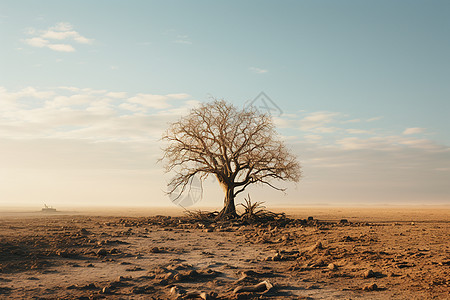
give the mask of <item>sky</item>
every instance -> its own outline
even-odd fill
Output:
[[[267,206],[416,205],[450,204],[450,17],[450,1],[134,1],[47,1],[1,0],[0,6],[0,206],[26,206],[40,207],[45,203],[55,206],[167,206],[174,205],[164,193],[171,174],[164,174],[162,164],[157,162],[162,155],[160,137],[168,125],[200,104],[214,98],[224,99],[240,108],[251,103],[261,106],[260,99],[254,100],[262,91],[278,109],[272,116],[281,137],[302,164],[303,178],[298,184],[280,183],[288,189],[284,194],[259,185],[248,190],[253,201],[265,201]],[[205,193],[193,207],[222,205],[223,194],[216,182],[210,180],[205,183]]]

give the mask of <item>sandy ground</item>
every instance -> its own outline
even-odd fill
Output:
[[[0,299],[7,299],[203,299],[450,299],[450,208],[412,208],[317,208],[273,209],[279,211],[287,211],[296,220],[262,225],[244,225],[238,222],[209,225],[180,219],[181,210],[136,210],[109,212],[84,211],[49,214],[6,212],[0,218]],[[173,216],[154,216],[165,213]]]

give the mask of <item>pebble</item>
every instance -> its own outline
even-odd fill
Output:
[[[373,291],[378,290],[378,288],[377,284],[373,283],[371,284],[370,284],[364,287],[363,288],[364,291]]]
[[[151,250],[152,253],[160,253],[161,251],[162,250],[157,247],[153,247]]]
[[[332,270],[336,270],[337,268],[335,264],[334,263],[330,263],[328,266],[328,269]]]
[[[95,253],[100,256],[104,256],[108,254],[107,250],[103,248],[100,249]]]
[[[319,240],[316,244],[311,247],[310,246],[310,251],[313,251],[317,249],[323,249],[323,246],[321,242]]]
[[[366,270],[363,275],[364,278],[370,278],[374,277],[375,274],[372,270],[368,269],[370,270]]]

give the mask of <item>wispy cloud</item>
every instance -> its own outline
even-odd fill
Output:
[[[421,135],[426,132],[425,128],[411,127],[402,132],[389,131],[385,128],[367,128],[370,123],[363,123],[358,119],[352,118],[345,114],[338,112],[321,111],[315,112],[307,112],[303,111],[296,114],[284,115],[281,117],[274,118],[275,123],[279,128],[292,134],[292,130],[297,131],[299,139],[318,146],[339,151],[378,151],[382,152],[391,151],[400,151],[408,149],[420,149],[424,151],[437,152],[450,151],[448,146],[438,144]],[[381,119],[378,117],[371,120],[376,119]]]
[[[128,99],[128,102],[132,104],[138,104],[143,107],[147,108],[151,108],[160,109],[169,108],[171,105],[167,102],[172,98],[167,95],[144,94],[141,93],[135,96]]]
[[[383,117],[381,116],[376,117],[370,118],[365,121],[369,122],[372,122],[377,121],[383,119]]]
[[[178,35],[174,41],[173,41],[174,43],[183,44],[192,44],[192,42],[188,35]]]
[[[95,40],[84,37],[72,28],[74,27],[70,24],[65,22],[61,22],[45,30],[38,30],[34,28],[29,28],[25,30],[25,33],[31,37],[23,40],[25,43],[33,47],[42,48],[46,48],[50,49],[54,51],[63,52],[74,52],[75,48],[73,44],[90,44]]]
[[[30,87],[17,91],[9,91],[4,88],[0,87],[0,138],[19,139],[53,138],[64,139],[86,139],[94,141],[113,141],[122,142],[130,140],[154,140],[160,137],[169,120],[174,120],[188,108],[199,103],[186,93],[172,93],[164,95],[139,93],[134,95],[128,95],[124,92],[120,92],[72,87],[60,87],[47,90],[42,90]]]
[[[425,128],[422,128],[415,127],[411,128],[408,128],[403,131],[404,136],[405,135],[409,135],[418,134],[425,132]]]
[[[254,73],[259,74],[264,74],[270,72],[266,69],[264,69],[256,67],[249,67],[249,70]]]
[[[176,120],[199,102],[188,94],[175,92],[166,94],[146,93],[133,94],[118,91],[62,86],[57,88],[45,89],[31,87],[14,91],[0,87],[0,139],[1,149],[0,164],[4,170],[25,168],[34,169],[40,174],[49,169],[59,169],[62,173],[71,170],[81,170],[78,178],[85,178],[88,170],[102,170],[109,175],[114,169],[123,172],[134,172],[148,170],[157,174],[155,180],[161,179],[162,172],[154,163],[161,156],[158,140],[169,123]],[[412,196],[418,199],[431,191],[437,195],[432,199],[447,199],[450,174],[450,147],[438,144],[421,136],[405,135],[401,132],[391,132],[386,129],[371,128],[367,122],[344,122],[355,118],[342,113],[325,111],[313,112],[302,111],[274,119],[281,127],[280,132],[293,151],[299,155],[305,175],[302,185],[302,194],[305,198],[360,201],[363,194],[366,201],[394,198],[399,201],[410,201]],[[105,191],[111,189],[110,177],[104,187]],[[19,170],[17,177],[23,180],[23,171]],[[148,177],[142,176],[142,180],[147,187]],[[55,173],[55,180],[59,181],[60,173]],[[117,176],[123,182],[123,173]],[[163,186],[164,182],[158,182],[157,186]],[[97,190],[97,184],[89,190]]]

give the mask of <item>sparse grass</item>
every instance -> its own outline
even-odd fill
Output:
[[[246,221],[259,219],[265,212],[266,214],[265,206],[261,205],[265,202],[256,202],[252,203],[251,200],[250,195],[248,195],[248,199],[244,197],[244,203],[237,204],[244,208],[244,211],[240,216],[241,219]]]
[[[237,204],[237,206],[242,206],[245,210],[235,218],[225,220],[223,219],[218,219],[219,212],[217,211],[212,212],[199,210],[186,210],[185,213],[186,214],[185,221],[192,223],[200,223],[204,224],[219,223],[227,223],[232,224],[229,222],[240,223],[256,223],[279,222],[286,223],[287,219],[285,213],[276,213],[266,210],[266,208],[263,204],[265,202],[252,202],[249,194],[246,199],[244,197],[244,203]]]
[[[272,212],[265,209],[263,205],[264,202],[256,202],[252,203],[250,196],[248,193],[248,199],[244,197],[244,203],[237,204],[244,207],[244,212],[240,215],[240,219],[244,221],[251,222],[265,222],[277,220],[284,219],[286,218],[284,213],[278,214]]]

